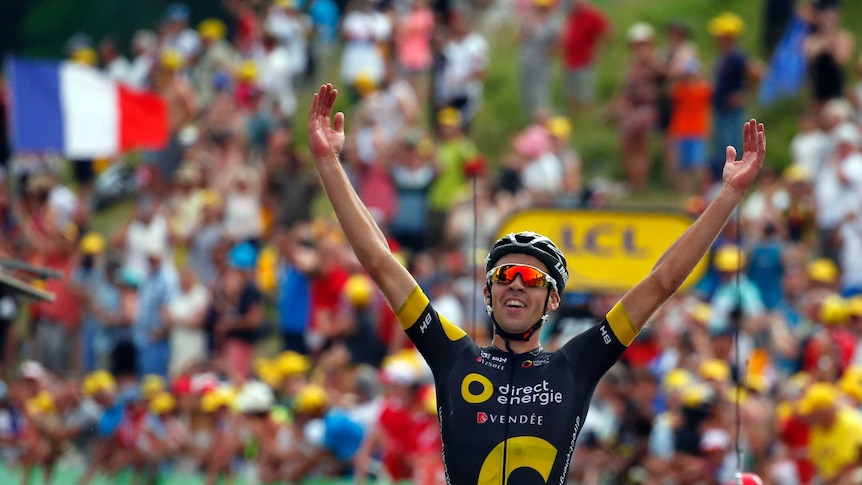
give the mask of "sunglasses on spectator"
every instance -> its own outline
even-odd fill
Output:
[[[528,287],[535,287],[546,288],[550,285],[554,284],[553,278],[542,270],[529,265],[513,264],[505,264],[492,268],[487,274],[488,281],[494,283],[509,284],[513,282],[516,276],[520,275],[524,285]]]

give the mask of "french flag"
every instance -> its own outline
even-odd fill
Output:
[[[118,83],[100,71],[78,63],[44,61],[9,58],[6,64],[9,94],[9,125],[11,146],[16,153],[60,153],[71,159],[82,159],[112,156],[136,149],[161,149],[166,146],[169,138],[167,105],[159,96],[153,93],[138,91]]]

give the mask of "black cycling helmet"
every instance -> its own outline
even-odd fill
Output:
[[[531,231],[525,231],[517,233],[509,233],[495,242],[485,260],[485,270],[487,274],[502,257],[508,254],[526,254],[537,258],[547,267],[550,275],[556,283],[555,290],[560,293],[564,290],[568,280],[567,262],[564,256],[552,240],[545,236]]]

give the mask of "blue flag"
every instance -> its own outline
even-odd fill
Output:
[[[775,50],[766,74],[759,87],[758,98],[761,105],[769,106],[779,99],[789,97],[797,94],[804,84],[806,72],[806,62],[802,50],[802,44],[809,31],[809,25],[796,15],[794,15]]]

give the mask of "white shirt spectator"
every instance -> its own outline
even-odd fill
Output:
[[[250,191],[241,192],[235,191],[228,194],[225,199],[224,212],[224,231],[227,237],[235,241],[241,241],[260,237],[262,230],[260,197],[256,192]]]
[[[149,275],[149,265],[147,257],[148,248],[160,244],[164,247],[169,247],[169,231],[166,219],[161,214],[155,214],[149,224],[145,224],[137,220],[132,221],[128,226],[125,239],[124,267],[141,280]]]
[[[443,76],[440,95],[445,103],[459,97],[465,96],[475,104],[481,99],[483,88],[483,82],[477,75],[485,71],[489,61],[489,48],[485,39],[480,35],[473,32],[459,39],[453,39],[446,43],[443,52],[446,60],[446,64]],[[471,118],[476,113],[468,113],[467,118]]]
[[[168,372],[173,376],[177,375],[193,362],[203,362],[206,352],[206,336],[203,330],[194,319],[207,309],[211,298],[209,290],[203,284],[195,284],[190,290],[179,295],[167,305],[166,310],[169,318],[173,323],[170,333],[171,358]]]
[[[759,227],[768,222],[777,222],[777,218],[779,214],[783,214],[790,206],[791,201],[789,192],[785,189],[779,188],[768,194],[761,190],[756,190],[749,195],[743,203],[740,210],[741,216],[746,223],[751,223],[755,224]]]
[[[280,113],[290,119],[298,108],[292,80],[301,68],[296,59],[292,59],[288,50],[281,46],[277,46],[268,51],[261,51],[256,58],[258,70],[257,84],[263,90],[269,101],[275,105]]]
[[[831,163],[825,165],[817,173],[813,190],[815,199],[817,227],[823,229],[836,228],[848,213],[850,209],[849,205],[858,200],[857,196],[862,187],[862,154],[856,153],[847,157],[837,164]]]
[[[308,61],[308,33],[311,29],[311,20],[307,15],[300,13],[291,14],[279,7],[273,7],[269,11],[263,28],[272,34],[289,53],[291,59],[299,66],[298,73],[304,71]]]
[[[548,152],[526,163],[521,172],[521,179],[524,189],[534,193],[540,193],[553,195],[557,194],[561,191],[564,178],[564,170],[561,162],[553,153]]]
[[[183,58],[187,60],[196,57],[200,52],[202,45],[199,35],[194,29],[187,28],[174,35],[170,35],[165,37],[162,42],[162,48],[165,50],[174,50],[182,54]]]
[[[857,197],[857,209],[854,213],[853,217],[846,220],[842,223],[839,229],[839,234],[841,242],[840,259],[841,268],[842,288],[847,289],[853,288],[862,289],[862,198]]]
[[[152,56],[145,54],[135,57],[133,60],[126,78],[128,85],[137,89],[147,89],[149,86],[149,76],[155,61]]]
[[[72,220],[74,215],[77,210],[79,201],[74,192],[64,185],[58,184],[51,189],[48,201],[48,205],[55,218],[57,225],[57,229],[63,230]]]
[[[341,67],[341,78],[346,84],[353,85],[360,76],[366,75],[378,85],[382,82],[385,71],[385,66],[383,58],[377,44],[388,40],[392,34],[392,26],[389,17],[377,11],[366,11],[356,10],[347,14],[344,18],[342,26],[342,32],[345,42]]]
[[[381,125],[388,136],[395,137],[414,123],[421,109],[419,100],[413,87],[405,79],[397,79],[390,83],[382,93],[381,104],[382,112],[378,115]]]
[[[814,130],[807,132],[798,132],[792,139],[790,143],[790,150],[793,163],[802,167],[805,171],[808,177],[814,177],[825,162],[831,146],[829,138],[827,134],[820,130]]]

